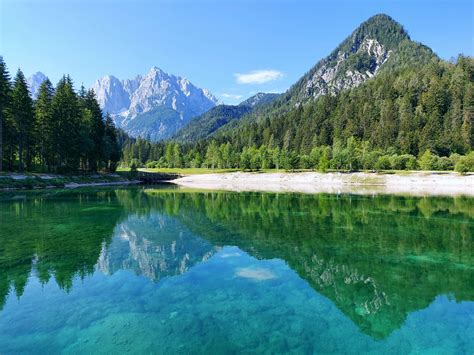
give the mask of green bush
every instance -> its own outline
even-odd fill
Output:
[[[131,161],[130,168],[129,177],[130,179],[134,179],[137,177],[138,173],[138,168],[139,164],[138,160],[134,159]]]
[[[391,169],[391,165],[390,156],[388,155],[382,155],[384,156],[380,156],[375,164],[375,169],[378,170],[384,170]]]
[[[436,168],[436,163],[438,159],[438,157],[437,156],[432,154],[430,150],[426,150],[420,157],[418,161],[419,167],[420,165],[421,170],[435,170]]]
[[[392,169],[397,170],[415,170],[417,166],[416,159],[416,157],[412,155],[408,154],[405,154],[401,155],[392,155],[390,158],[390,164]]]
[[[467,155],[465,156],[461,156],[455,166],[455,171],[460,172],[458,173],[464,174],[468,172],[474,172],[474,150]]]
[[[453,170],[454,166],[454,165],[451,159],[447,157],[438,157],[436,161],[435,166],[436,170],[444,171],[448,171]]]

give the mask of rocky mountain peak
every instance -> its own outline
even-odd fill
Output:
[[[403,27],[389,16],[384,14],[378,14],[365,21],[328,56],[320,61],[288,91],[297,105],[310,99],[315,99],[323,95],[334,95],[343,90],[352,88],[357,86],[374,76],[395,52],[401,43],[410,39]]]
[[[110,75],[96,81],[93,87],[99,102],[104,111],[110,113],[118,126],[122,127],[130,134],[136,136],[148,136],[156,140],[166,138],[172,134],[179,128],[193,117],[197,116],[215,106],[218,101],[208,90],[198,88],[187,79],[167,73],[154,65],[144,76],[137,75],[134,79],[120,80]]]
[[[36,99],[38,94],[39,88],[43,82],[47,79],[46,75],[41,72],[38,71],[32,75],[28,78],[27,77],[27,82],[30,92],[30,94],[33,99]]]

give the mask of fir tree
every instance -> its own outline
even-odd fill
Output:
[[[11,97],[11,86],[9,74],[5,63],[2,56],[0,56],[0,173],[3,169],[4,149],[5,138],[8,134],[10,129],[7,119],[7,115]]]
[[[52,160],[53,152],[52,154],[53,131],[52,112],[51,105],[54,94],[54,89],[49,79],[46,79],[40,86],[37,99],[35,105],[35,123],[36,127],[35,131],[37,138],[38,151],[42,169],[42,171],[45,171],[46,166],[50,167]]]
[[[31,167],[34,146],[33,141],[34,115],[33,102],[29,94],[28,87],[24,76],[21,70],[18,70],[14,80],[11,103],[11,114],[13,121],[15,133],[17,137],[18,161],[19,159],[18,165],[19,171],[23,171],[25,167],[29,170]]]

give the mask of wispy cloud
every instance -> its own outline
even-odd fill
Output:
[[[238,100],[243,98],[243,95],[233,94],[224,93],[220,95],[222,97],[228,99]]]
[[[237,83],[242,84],[261,84],[276,80],[282,77],[283,73],[279,71],[275,70],[257,70],[251,72],[242,74],[238,73],[234,74],[236,78]]]

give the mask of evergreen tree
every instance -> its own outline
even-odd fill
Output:
[[[104,151],[104,143],[105,125],[102,111],[95,97],[95,94],[93,90],[85,91],[83,87],[79,96],[83,104],[83,112],[82,121],[86,128],[85,134],[81,146],[86,147],[89,141],[90,147],[87,151],[87,157],[86,155],[88,169],[92,171],[97,171],[100,167],[101,161],[108,162],[109,156]]]
[[[52,121],[52,112],[51,105],[54,94],[54,89],[49,79],[46,79],[40,86],[37,99],[35,105],[35,131],[37,138],[37,145],[42,171],[45,171],[46,166],[49,168],[52,162],[53,152],[52,146],[53,142],[53,133],[52,129],[54,125]]]
[[[55,152],[55,161],[56,166],[59,171],[69,171],[78,169],[80,161],[81,137],[77,132],[80,132],[81,112],[77,95],[74,91],[72,81],[69,76],[64,76],[59,82],[57,86],[56,91],[51,104],[52,110],[52,122],[54,122],[53,129],[54,134],[52,146]]]
[[[9,74],[5,63],[2,56],[0,56],[0,173],[3,169],[4,151],[5,144],[8,140],[4,138],[11,136],[9,134],[11,130],[7,117],[9,107],[11,99],[11,86]]]
[[[11,114],[14,126],[14,131],[17,138],[17,143],[18,165],[19,171],[23,171],[25,167],[30,170],[32,161],[34,144],[33,140],[34,120],[34,115],[33,102],[29,94],[28,87],[24,76],[21,70],[18,70],[17,74],[14,80],[11,101]]]
[[[117,137],[117,132],[112,119],[108,113],[106,116],[105,123],[103,144],[104,148],[99,152],[101,153],[108,171],[113,172],[116,170],[118,161],[120,160],[121,154],[121,149]]]

